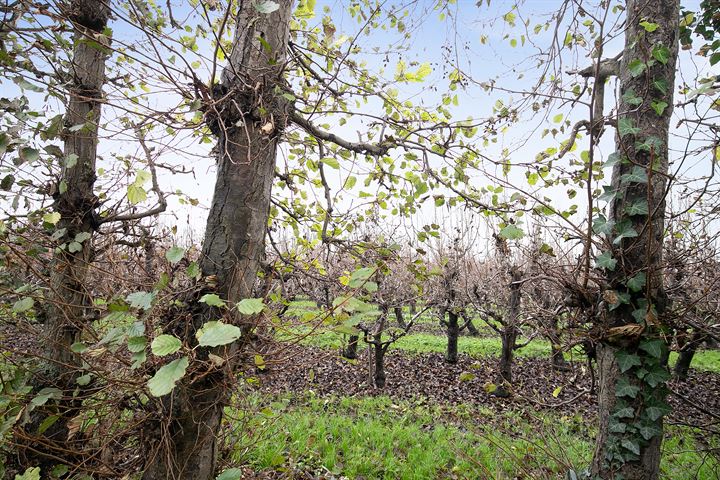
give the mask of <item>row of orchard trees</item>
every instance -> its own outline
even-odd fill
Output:
[[[101,2],[70,0],[41,5],[19,0],[3,5],[0,47],[3,85],[16,92],[2,102],[3,199],[14,209],[3,222],[3,256],[6,268],[20,263],[35,280],[11,289],[14,314],[35,313],[43,318],[40,348],[27,385],[17,386],[5,415],[17,449],[10,453],[22,467],[40,465],[45,471],[60,463],[78,471],[120,477],[124,449],[134,446],[150,453],[127,464],[149,478],[214,478],[222,418],[249,355],[263,340],[262,320],[275,317],[264,301],[275,280],[303,273],[324,280],[337,273],[344,288],[338,295],[323,281],[324,318],[336,317],[375,347],[376,383],[383,383],[382,359],[392,340],[410,330],[412,318],[386,340],[389,317],[422,293],[429,267],[413,260],[405,278],[387,275],[398,252],[390,246],[348,242],[346,233],[382,209],[413,215],[426,200],[465,206],[500,219],[494,258],[476,265],[493,283],[461,288],[467,254],[459,241],[447,248],[436,302],[449,336],[448,360],[455,360],[458,329],[467,325],[465,301],[480,310],[504,339],[498,385],[512,381],[510,368],[522,317],[522,294],[546,268],[536,256],[549,253],[542,244],[520,264],[510,245],[524,234],[512,219],[515,212],[534,210],[563,226],[565,238],[581,240],[581,259],[569,273],[551,280],[562,289],[541,301],[555,337],[558,298],[584,312],[598,358],[600,422],[592,472],[602,478],[657,478],[670,330],[695,329],[682,348],[689,352],[707,331],[702,322],[672,324],[672,294],[682,297],[695,274],[686,271],[681,256],[673,257],[673,288],[666,288],[666,204],[673,179],[668,149],[679,39],[690,45],[695,34],[712,41],[716,24],[711,0],[680,18],[679,3],[630,0],[621,6],[560,1],[551,19],[537,27],[534,41],[544,41],[541,31],[568,29],[562,49],[587,52],[594,65],[578,73],[587,81],[560,88],[552,78],[552,63],[564,54],[540,60],[541,80],[520,102],[536,112],[557,98],[588,106],[589,118],[574,124],[561,148],[544,152],[527,175],[529,186],[571,183],[587,194],[587,216],[552,208],[542,189],[529,193],[508,173],[510,152],[482,154],[483,149],[525,112],[499,104],[488,119],[454,120],[449,107],[475,79],[455,64],[432,108],[415,105],[398,90],[425,81],[433,70],[430,63],[398,61],[393,77],[373,72],[361,57],[376,28],[395,31],[404,47],[412,42],[406,11],[368,1],[351,2],[347,13],[359,27],[356,36],[341,35],[329,10],[318,15],[314,0],[203,2],[175,9],[140,0]],[[107,282],[111,265],[124,264],[128,274],[138,274],[118,249],[152,248],[152,231],[142,222],[166,210],[169,198],[197,203],[183,194],[163,192],[161,172],[178,175],[194,157],[213,158],[217,176],[197,262],[175,246],[165,253],[170,269],[155,279]],[[284,254],[279,269],[265,261],[266,238],[278,230],[300,231],[307,226],[316,240],[297,238],[309,250],[318,243],[340,247],[358,261],[343,274],[311,256]],[[612,180],[605,190],[609,211],[597,207],[601,174],[598,145],[607,126],[616,132]],[[329,127],[333,116],[360,129],[359,140],[345,138]],[[617,106],[605,110],[604,86],[609,77],[617,77]],[[437,2],[428,8],[446,17],[461,14],[454,2]],[[625,46],[613,60],[603,61],[613,37],[625,37]],[[584,133],[590,142],[585,154],[564,163]],[[99,414],[111,419],[101,429],[80,428]],[[364,206],[347,208],[342,196],[354,190]],[[94,433],[113,436],[110,449],[98,447]],[[696,104],[713,94],[712,83],[698,88]],[[718,60],[714,42],[700,49],[713,63]],[[498,184],[517,191],[505,201],[498,199]],[[502,19],[512,28],[519,15],[512,9]],[[694,319],[700,310],[690,302],[683,313]],[[569,11],[587,19],[583,25],[566,19]],[[497,185],[491,188],[473,185],[478,176]],[[698,115],[688,120],[704,126],[708,119]],[[419,232],[423,241],[440,227]],[[150,196],[154,207],[140,210]],[[408,294],[397,285],[415,285]],[[342,165],[350,175],[335,176]],[[193,145],[215,144],[211,151]]]

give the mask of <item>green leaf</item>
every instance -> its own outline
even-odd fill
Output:
[[[664,79],[657,79],[652,82],[653,89],[654,88],[662,94],[665,95],[668,93],[668,82]]]
[[[637,231],[632,227],[632,223],[628,220],[624,220],[617,224],[615,229],[616,236],[612,244],[619,245],[624,238],[634,238],[638,236]]]
[[[76,383],[81,386],[86,386],[90,383],[91,379],[91,375],[90,374],[86,374],[76,378]]]
[[[68,244],[68,251],[71,253],[76,253],[82,251],[82,246],[80,243],[73,241]]]
[[[137,353],[145,350],[147,343],[147,338],[144,336],[137,336],[133,337],[128,337],[128,350],[132,353]]]
[[[637,95],[634,89],[630,88],[622,95],[622,100],[631,105],[637,106],[643,103],[643,99]]]
[[[652,50],[652,56],[659,62],[664,65],[668,63],[670,56],[670,49],[665,46],[660,44],[656,44]]]
[[[181,348],[182,342],[175,336],[167,334],[162,334],[154,339],[151,344],[151,350],[154,355],[159,356],[163,356],[175,353]]]
[[[140,308],[148,311],[151,307],[156,294],[151,292],[139,291],[130,294],[126,297],[126,301],[134,308]]]
[[[128,186],[127,192],[127,196],[128,200],[132,205],[136,205],[146,200],[147,198],[147,193],[140,185],[132,184]]]
[[[51,399],[58,399],[62,398],[62,392],[60,389],[53,387],[47,387],[40,390],[37,394],[31,401],[31,405],[36,406],[41,406],[48,402]]]
[[[623,438],[621,442],[622,446],[636,455],[640,455],[640,447],[638,442],[629,438]]]
[[[624,212],[630,216],[644,215],[648,215],[649,211],[648,203],[646,199],[640,199],[630,204],[626,204],[624,208]]]
[[[661,358],[667,347],[664,341],[660,339],[651,339],[640,342],[639,349],[647,353],[651,356],[657,359]]]
[[[242,469],[236,468],[231,468],[225,470],[216,477],[216,480],[242,480],[244,477],[244,473]]]
[[[651,101],[651,106],[658,116],[662,116],[663,112],[664,112],[668,105],[669,104],[663,101],[653,101],[652,103]]]
[[[629,117],[626,116],[619,119],[618,124],[618,129],[621,137],[628,135],[635,135],[640,132],[640,128],[634,126],[633,120]]]
[[[639,356],[635,354],[628,352],[624,350],[618,350],[615,354],[616,359],[621,372],[624,373],[634,366],[640,366],[642,362]]]
[[[257,11],[262,14],[269,14],[279,9],[279,5],[277,2],[269,0],[260,0],[255,3],[254,6]]]
[[[654,437],[662,434],[662,430],[654,423],[643,423],[638,430],[638,431],[643,438],[647,441],[651,440]]]
[[[320,162],[327,165],[336,170],[340,168],[340,167],[339,163],[337,159],[333,157],[327,157],[320,159]]]
[[[670,379],[670,374],[665,367],[660,365],[656,365],[655,367],[648,371],[648,373],[644,376],[643,381],[649,385],[650,387],[654,388]]]
[[[186,270],[186,273],[189,278],[196,278],[201,274],[199,266],[196,262],[192,261],[188,266]]]
[[[171,392],[174,388],[177,382],[185,375],[189,362],[188,357],[183,357],[173,361],[159,369],[151,379],[147,383],[151,395],[158,397],[163,396]]]
[[[617,263],[616,259],[612,258],[612,254],[610,251],[607,251],[595,258],[596,266],[613,272],[616,267]]]
[[[200,346],[213,347],[229,344],[241,337],[241,331],[239,327],[218,321],[211,321],[205,323],[201,329],[196,334]]]
[[[510,224],[505,227],[499,232],[500,236],[509,240],[516,240],[522,238],[524,234],[523,230],[513,224]]]
[[[246,298],[237,303],[236,307],[241,314],[246,315],[253,315],[261,313],[265,307],[263,298]]]
[[[30,310],[34,305],[34,299],[31,297],[25,297],[18,300],[13,304],[12,311],[16,313],[21,313]]]
[[[255,353],[254,358],[254,362],[256,367],[260,370],[265,370],[266,366],[263,356]]]
[[[31,467],[27,469],[22,475],[15,474],[15,480],[41,480],[41,471],[40,467]]]
[[[631,384],[626,377],[621,377],[618,381],[616,388],[616,397],[624,397],[635,398],[640,391],[640,387],[636,385]]]
[[[368,267],[364,267],[353,271],[350,277],[348,284],[349,288],[357,288],[361,287],[364,283],[368,281],[371,276],[376,272],[377,268]]]
[[[4,191],[10,191],[15,181],[15,176],[11,174],[7,174],[0,182],[0,189]]]
[[[607,235],[611,235],[614,222],[612,221],[608,221],[604,215],[600,215],[593,220],[593,231],[599,234]]]
[[[36,161],[39,157],[39,151],[33,148],[29,147],[24,147],[20,149],[20,158],[24,161],[28,162],[32,162]]]
[[[75,353],[82,353],[88,349],[87,345],[81,342],[76,342],[71,345],[70,350]]]
[[[61,214],[58,212],[54,212],[43,215],[42,220],[47,223],[54,225],[58,223],[59,222],[61,218]]]
[[[174,265],[180,261],[184,257],[185,251],[182,247],[173,246],[165,252],[165,257],[167,261]]]
[[[633,418],[634,416],[634,409],[631,407],[626,407],[618,409],[615,413],[614,411],[613,415],[616,419],[625,418]]]
[[[646,275],[644,272],[640,272],[635,275],[628,280],[626,284],[628,288],[634,292],[639,292],[645,287],[646,283]]]
[[[217,307],[225,307],[226,305],[224,301],[216,294],[204,294],[199,300],[200,303],[204,303],[210,306]]]
[[[652,33],[653,32],[660,26],[656,23],[645,21],[641,21],[639,24],[648,32]]]
[[[637,183],[647,183],[648,181],[647,173],[645,168],[638,166],[634,166],[631,172],[621,176],[621,182],[626,183],[630,182]]]
[[[459,377],[459,381],[464,382],[472,381],[472,380],[476,378],[476,374],[469,372],[462,372]]]
[[[91,238],[92,234],[89,232],[80,232],[75,235],[74,241],[80,243],[82,243],[87,240]]]
[[[671,412],[673,410],[666,404],[660,404],[658,405],[653,405],[646,408],[644,412],[644,415],[653,422],[656,421],[663,416]]]
[[[561,123],[564,117],[564,116],[561,112],[560,114],[556,114],[552,119],[553,122],[556,123]]]
[[[74,154],[69,154],[65,159],[65,167],[69,169],[69,168],[73,168],[77,163],[78,157],[79,159],[78,155]]]
[[[646,63],[639,59],[636,59],[629,62],[628,67],[628,71],[630,72],[631,76],[636,77],[642,74],[645,70],[647,66]]]

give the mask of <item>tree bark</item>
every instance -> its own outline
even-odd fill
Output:
[[[403,316],[402,308],[401,306],[397,306],[393,308],[393,309],[398,325],[400,328],[405,329],[406,327]]]
[[[591,473],[603,479],[623,478],[638,480],[658,479],[663,422],[655,409],[651,413],[650,406],[667,410],[665,385],[667,350],[661,330],[665,300],[662,288],[662,253],[668,165],[668,142],[679,34],[679,1],[648,2],[643,0],[628,0],[626,5],[625,44],[619,71],[619,96],[616,146],[619,160],[613,168],[612,187],[616,194],[610,205],[609,220],[613,227],[608,243],[613,258],[617,260],[617,267],[608,272],[609,289],[603,294],[608,307],[597,323],[601,339],[597,348],[599,383],[599,426]],[[625,358],[625,368],[621,371],[618,358]],[[638,287],[637,279],[643,276],[646,280]],[[652,377],[645,374],[649,370],[653,371]],[[645,28],[650,21],[652,28]]]
[[[81,335],[89,320],[85,314],[91,297],[86,290],[86,279],[94,256],[92,241],[98,225],[95,218],[98,199],[93,192],[96,179],[96,163],[99,129],[107,53],[106,46],[96,35],[105,32],[110,10],[105,3],[88,0],[73,0],[63,11],[74,27],[73,50],[68,87],[68,98],[64,122],[65,127],[84,125],[81,129],[72,131],[68,128],[64,133],[64,157],[58,190],[54,197],[54,210],[62,216],[56,225],[57,231],[64,230],[65,234],[57,241],[63,248],[57,249],[52,261],[49,302],[42,342],[47,361],[34,382],[38,388],[54,386],[65,392],[54,413],[60,417],[44,434],[43,451],[55,463],[78,449],[68,446],[68,421],[76,415],[83,399],[71,393],[77,386],[75,380],[80,374],[82,362],[78,354],[72,352],[71,345],[81,340]],[[40,409],[29,427],[34,429],[45,413]],[[78,252],[70,252],[69,244],[77,239],[82,247]]]
[[[498,364],[498,372],[497,387],[494,393],[497,396],[508,396],[510,392],[506,385],[512,384],[512,366],[518,330],[517,326],[520,313],[522,272],[516,267],[510,268],[510,275],[511,281],[509,286],[510,292],[508,311],[501,335],[502,346],[501,355]]]
[[[698,332],[694,332],[689,341],[682,345],[676,362],[673,369],[673,376],[680,380],[686,380],[688,375],[691,364],[698,347],[700,346],[705,339],[704,335]]]
[[[375,387],[380,388],[384,388],[386,381],[386,376],[384,370],[384,358],[386,351],[382,344],[378,341],[379,342],[374,344],[374,383]]]
[[[353,360],[357,358],[357,352],[359,340],[359,335],[350,335],[347,346],[342,353],[345,358]]]
[[[287,123],[290,106],[275,89],[282,85],[293,0],[276,0],[280,8],[269,14],[260,13],[252,0],[239,1],[235,37],[228,65],[223,72],[221,84],[213,86],[214,104],[206,106],[206,118],[211,129],[218,136],[217,177],[213,199],[207,223],[200,264],[204,277],[213,279],[216,284],[215,292],[231,304],[252,296],[264,250],[264,242],[269,213],[271,189],[274,174],[278,141]],[[223,408],[227,403],[233,382],[232,362],[226,362],[223,368],[194,378],[190,373],[163,402],[163,409],[168,418],[165,432],[155,445],[155,452],[145,469],[144,479],[183,479],[206,480],[214,478],[218,440]],[[193,325],[188,325],[186,339],[193,343],[196,330],[206,321],[216,319],[206,307],[193,313]],[[228,347],[216,349],[215,353],[228,358],[237,358],[238,341]],[[249,333],[250,325],[243,325],[244,338]]]
[[[447,337],[448,341],[446,355],[446,361],[451,364],[456,364],[458,360],[458,339],[460,330],[458,316],[457,312],[452,309],[448,310],[448,319],[446,327]]]

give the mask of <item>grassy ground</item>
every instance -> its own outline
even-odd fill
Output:
[[[445,353],[447,344],[446,337],[442,336],[423,333],[418,333],[405,336],[391,347],[415,354],[430,353]],[[500,339],[489,337],[471,337],[463,336],[459,338],[458,345],[459,352],[475,357],[496,357],[500,355],[501,347]],[[703,371],[711,371],[720,373],[720,350],[701,350],[695,356],[691,367]],[[336,349],[343,345],[345,335],[329,331],[309,336],[305,339],[306,343],[316,346]],[[550,344],[544,339],[535,339],[525,347],[515,352],[520,357],[548,357],[550,353]],[[574,349],[566,354],[566,358],[581,361],[585,358],[579,349]],[[677,353],[673,352],[670,357],[670,364],[673,365],[677,358]],[[522,344],[523,339],[517,341]]]
[[[497,413],[480,407],[462,406],[449,408],[417,402],[394,401],[386,397],[362,398],[331,397],[319,398],[308,394],[301,396],[253,397],[255,415],[244,416],[242,432],[253,432],[253,437],[232,438],[233,462],[252,465],[255,469],[300,469],[346,476],[351,479],[514,478],[550,479],[560,478],[571,468],[581,471],[591,458],[593,432],[580,417],[563,417],[519,411]],[[698,450],[700,446],[691,430],[672,427],[667,431],[662,464],[663,478],[680,480],[719,478],[720,470],[717,460],[705,458]]]

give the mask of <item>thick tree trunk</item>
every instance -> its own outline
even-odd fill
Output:
[[[82,365],[79,355],[71,351],[71,345],[79,340],[88,320],[86,313],[90,298],[86,290],[86,278],[94,255],[92,242],[97,226],[95,217],[98,199],[93,193],[96,177],[95,167],[97,154],[98,134],[105,77],[106,45],[98,46],[96,35],[105,31],[110,11],[105,3],[88,0],[73,0],[62,12],[72,21],[74,27],[73,54],[68,85],[68,100],[64,122],[66,127],[84,125],[77,131],[65,130],[63,166],[54,205],[54,210],[62,215],[55,228],[66,231],[57,243],[64,247],[57,250],[51,264],[51,285],[47,315],[42,343],[45,349],[46,366],[34,381],[38,388],[55,387],[64,391],[63,400],[58,403],[58,420],[44,432],[43,453],[55,463],[77,449],[67,445],[69,420],[77,414],[82,398],[73,394]],[[38,410],[29,427],[33,430],[46,412]],[[81,251],[71,252],[68,245],[75,240],[81,245]]]
[[[278,140],[287,122],[289,107],[275,88],[283,84],[283,70],[286,60],[292,0],[276,0],[280,8],[269,14],[260,13],[252,0],[239,1],[236,32],[228,66],[223,72],[221,84],[212,87],[216,104],[206,109],[209,126],[218,137],[217,176],[213,200],[207,223],[200,264],[204,276],[213,279],[217,286],[215,291],[231,304],[251,296],[263,255]],[[234,382],[231,361],[222,368],[199,378],[186,377],[164,401],[164,410],[169,419],[165,432],[146,468],[144,479],[182,479],[205,480],[214,478],[217,444],[223,410]],[[205,321],[214,320],[212,312],[202,309],[194,314],[194,324],[187,329],[187,341],[194,341],[194,333]],[[237,341],[233,346],[214,353],[231,358],[236,358]],[[243,325],[244,333],[249,333],[249,325]]]
[[[458,360],[458,340],[460,328],[459,327],[458,314],[451,308],[448,313],[448,319],[446,328],[447,336],[447,342],[446,361],[451,364],[456,364]]]
[[[673,376],[680,380],[686,380],[688,375],[691,363],[698,348],[706,338],[701,333],[695,332],[687,342],[682,345],[676,362],[673,369]]]
[[[597,325],[601,338],[597,350],[599,381],[599,426],[591,473],[603,479],[623,478],[637,480],[655,480],[658,476],[663,424],[661,412],[666,411],[667,350],[661,330],[665,302],[662,287],[662,253],[668,165],[668,145],[669,123],[673,105],[674,80],[679,38],[679,0],[656,2],[628,0],[626,6],[625,45],[619,70],[619,97],[616,144],[619,160],[613,168],[612,187],[617,194],[611,203],[609,221],[613,227],[608,243],[608,248],[618,266],[607,274],[610,287],[603,295],[608,307]]]

